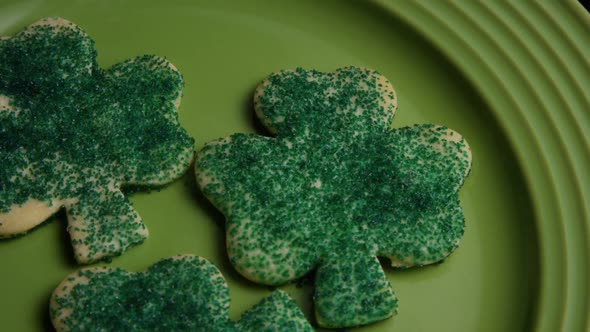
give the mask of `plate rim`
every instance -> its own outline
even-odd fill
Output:
[[[490,107],[504,132],[509,138],[524,176],[532,200],[540,251],[540,282],[532,327],[534,331],[590,330],[590,318],[583,314],[590,311],[590,289],[586,282],[590,275],[590,225],[589,212],[590,188],[580,185],[580,179],[584,179],[584,160],[590,160],[589,130],[590,124],[583,121],[584,109],[590,109],[590,99],[580,93],[583,82],[590,81],[590,46],[590,34],[580,35],[580,31],[590,31],[590,17],[584,8],[574,0],[562,2],[524,2],[499,4],[490,2],[421,2],[377,0],[378,4],[413,27],[453,62]],[[536,40],[524,40],[514,31],[524,24],[535,28],[544,22],[553,28],[553,35],[549,36],[540,31]],[[547,63],[558,63],[562,66],[554,70],[567,81],[554,81],[548,70],[543,66]],[[569,88],[572,83],[576,89],[577,105],[571,106],[571,100],[565,100],[564,90]],[[562,148],[556,152],[547,146],[548,139],[542,140],[548,126],[552,135],[550,144]],[[533,63],[535,81],[522,68],[522,63]],[[560,113],[552,112],[543,102],[547,100],[561,106]],[[518,43],[510,43],[510,39],[500,37],[507,32],[512,33]],[[559,48],[552,43],[557,36],[564,39]],[[519,89],[515,84],[524,82],[527,86],[525,90]],[[529,48],[531,44],[541,52],[532,52]],[[564,62],[577,56],[582,60]],[[554,87],[554,91],[546,91],[545,86]],[[531,110],[530,105],[537,105],[541,108]]]

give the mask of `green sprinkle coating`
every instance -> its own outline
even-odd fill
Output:
[[[237,323],[237,331],[266,332],[294,332],[301,331],[312,332],[313,328],[305,318],[299,308],[289,296],[284,292],[277,290],[271,295],[263,300],[252,308],[245,312]]]
[[[283,292],[277,291],[245,313],[236,324],[229,319],[229,309],[230,299],[226,281],[216,267],[205,259],[190,255],[182,255],[162,260],[141,273],[130,273],[120,269],[108,268],[91,268],[81,270],[68,277],[55,289],[50,302],[50,315],[54,326],[58,332],[65,331],[202,331],[206,332],[219,331],[227,332],[294,331],[313,331],[294,301]]]
[[[386,318],[395,313],[397,301],[376,256],[388,257],[394,266],[405,267],[430,264],[441,261],[456,248],[463,234],[464,220],[456,193],[470,169],[471,156],[467,143],[459,134],[443,126],[427,125],[390,129],[397,102],[393,87],[384,77],[369,69],[350,67],[328,73],[300,69],[283,71],[270,75],[257,89],[254,99],[255,111],[263,123],[276,137],[238,134],[207,144],[196,156],[197,180],[204,194],[225,214],[228,252],[231,262],[239,272],[253,281],[271,285],[278,285],[297,279],[316,268],[315,312],[320,325],[330,327],[357,326]]]
[[[183,86],[182,75],[166,59],[147,55],[134,58],[104,70],[97,65],[93,41],[76,25],[60,18],[52,18],[34,23],[13,37],[0,39],[0,171],[0,237],[8,237],[24,233],[45,220],[64,205],[68,214],[70,234],[77,262],[87,263],[121,254],[131,245],[142,242],[148,235],[145,225],[120,190],[121,185],[153,186],[166,184],[183,174],[192,160],[194,140],[179,125],[177,113]]]

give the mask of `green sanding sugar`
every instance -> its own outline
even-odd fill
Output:
[[[313,331],[313,329],[303,315],[299,308],[287,294],[281,291],[275,291],[272,295],[264,299],[259,303],[245,312],[237,323],[238,331],[267,332],[284,332]]]
[[[382,76],[371,70],[349,67],[330,73],[302,70],[284,71],[271,75],[259,86],[255,98],[255,109],[264,124],[275,134],[276,138],[239,134],[207,145],[198,153],[196,165],[197,179],[204,193],[227,217],[229,259],[241,273],[255,281],[275,286],[296,279],[317,267],[315,303],[319,324],[326,326],[350,326],[364,324],[388,317],[395,311],[396,299],[376,257],[389,257],[396,266],[423,265],[441,261],[454,250],[463,234],[464,220],[456,192],[470,168],[470,153],[464,138],[443,126],[419,125],[391,130],[391,125],[397,101],[391,85]]]
[[[53,324],[58,331],[217,331],[229,332],[290,331],[296,332],[313,331],[296,304],[285,293],[278,291],[245,313],[236,324],[229,319],[230,296],[225,280],[216,267],[205,259],[194,256],[185,255],[161,260],[143,273],[130,273],[120,269],[95,268],[82,270],[67,279],[55,290],[51,300],[50,312]]]
[[[45,19],[10,38],[0,40],[0,165],[0,213],[9,213],[13,207],[34,199],[51,205],[52,199],[65,203],[70,220],[70,230],[78,234],[72,238],[77,260],[84,263],[121,253],[130,245],[141,242],[148,235],[144,225],[118,188],[122,185],[162,185],[181,175],[192,159],[193,140],[179,125],[176,112],[183,85],[182,76],[165,60],[156,56],[140,56],[103,70],[97,64],[93,41],[77,26],[62,19]]]

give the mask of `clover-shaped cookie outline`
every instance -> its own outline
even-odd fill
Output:
[[[0,40],[0,162],[3,166],[0,172],[0,238],[24,234],[64,207],[68,218],[68,228],[76,261],[84,264],[122,254],[128,247],[142,242],[148,235],[147,227],[119,188],[124,185],[159,186],[170,182],[184,173],[192,161],[194,141],[179,124],[177,112],[182,94],[183,83],[182,76],[173,65],[161,57],[148,55],[132,58],[105,70],[98,65],[93,41],[75,24],[61,18],[47,18],[32,24],[12,37],[5,37]]]
[[[266,137],[253,134],[236,134],[207,144],[197,155],[195,165],[197,181],[203,193],[226,217],[226,239],[229,258],[235,268],[248,279],[264,284],[279,285],[299,278],[316,268],[315,312],[319,325],[329,327],[341,327],[367,324],[391,316],[396,312],[397,300],[376,257],[388,257],[395,267],[421,266],[441,261],[457,247],[463,234],[464,220],[457,193],[471,167],[471,151],[462,136],[444,126],[426,125],[390,129],[398,102],[393,87],[385,77],[370,69],[347,67],[328,73],[301,69],[280,71],[270,75],[256,88],[254,106],[257,116],[275,137]]]
[[[49,309],[52,323],[58,332],[65,331],[205,331],[244,332],[275,331],[312,332],[313,330],[293,300],[284,292],[277,290],[244,313],[236,323],[229,319],[230,296],[228,286],[220,271],[210,262],[204,258],[192,255],[178,255],[159,261],[143,272],[128,272],[122,269],[102,267],[86,268],[67,276],[56,288],[52,294]]]

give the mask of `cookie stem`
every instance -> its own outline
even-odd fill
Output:
[[[377,258],[372,255],[355,255],[340,256],[332,255],[320,265],[316,275],[315,308],[316,317],[320,326],[327,327],[347,327],[363,325],[390,317],[396,312],[397,300]]]
[[[146,227],[139,215],[133,208],[128,200],[119,189],[115,188],[111,185],[103,185],[86,191],[77,203],[66,206],[68,218],[68,230],[71,238],[76,260],[82,264],[90,263],[110,257],[119,255],[132,245],[140,243],[147,238],[148,232]],[[104,191],[104,187],[109,188]]]

